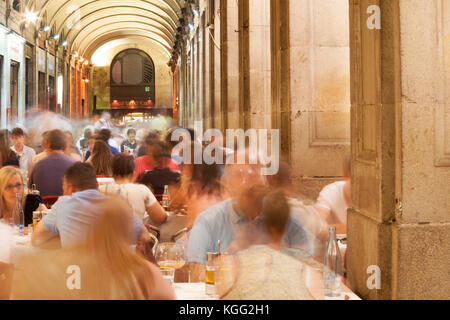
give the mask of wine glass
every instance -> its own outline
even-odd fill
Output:
[[[186,262],[184,248],[183,244],[177,243],[160,243],[157,248],[155,258],[162,272],[164,277],[173,285],[174,281],[175,270],[182,268]]]

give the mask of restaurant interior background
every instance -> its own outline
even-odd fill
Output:
[[[201,121],[204,129],[280,129],[280,148],[293,167],[299,194],[314,200],[324,186],[341,178],[344,160],[351,155],[352,173],[352,205],[348,217],[348,241],[347,264],[350,284],[363,299],[429,299],[450,298],[450,105],[450,0],[438,0],[136,0],[124,2],[120,0],[89,1],[73,0],[0,0],[0,29],[1,127],[8,127],[21,120],[35,107],[60,113],[74,120],[85,119],[104,110],[121,112],[119,117],[143,117],[166,113],[182,126],[191,127],[195,121]],[[370,290],[366,284],[369,266],[379,266],[381,271],[381,290]],[[139,99],[131,100],[129,93],[139,88]]]

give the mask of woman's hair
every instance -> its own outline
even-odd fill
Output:
[[[3,200],[3,192],[4,192],[9,180],[15,175],[19,175],[23,183],[21,172],[19,169],[11,166],[7,166],[0,169],[0,217],[3,217],[3,212],[6,210],[4,201]],[[25,197],[22,197],[23,203]]]
[[[98,219],[88,233],[85,243],[75,247],[58,250],[52,250],[33,257],[27,257],[22,261],[15,277],[13,288],[14,296],[18,299],[36,299],[53,300],[57,299],[72,300],[129,300],[150,299],[154,290],[159,290],[154,285],[154,275],[147,261],[131,247],[134,233],[132,210],[127,203],[117,197],[109,197],[96,203],[98,215]],[[70,290],[66,284],[70,275],[66,274],[68,266],[76,266],[80,273],[81,281],[79,290]],[[36,279],[36,274],[42,275]]]
[[[95,170],[96,175],[100,175],[111,176],[112,174],[112,167],[113,155],[108,145],[104,141],[100,140],[96,140],[93,147],[91,159],[90,161]]]
[[[220,171],[218,165],[214,163],[212,164],[206,164],[203,160],[201,164],[193,164],[189,188],[189,193],[195,193],[209,195],[215,195],[220,196],[221,192],[220,175]]]
[[[127,177],[133,174],[135,169],[134,157],[131,155],[122,153],[115,156],[113,161],[112,168],[112,173],[113,177]]]
[[[132,251],[131,248],[134,230],[134,223],[131,207],[122,199],[110,197],[99,204],[100,217],[94,230],[89,235],[85,247],[87,251],[94,253],[96,262],[91,265],[108,266],[102,270],[101,274],[97,274],[94,269],[91,276],[98,279],[98,283],[102,291],[100,296],[107,296],[114,292],[120,293],[121,296],[126,299],[146,299],[150,297],[151,289],[149,285],[152,281],[153,277],[152,273],[147,266],[148,262],[141,256]]]
[[[0,130],[0,148],[1,164],[5,163],[10,159],[13,152],[11,149],[11,135],[9,131],[7,130]]]

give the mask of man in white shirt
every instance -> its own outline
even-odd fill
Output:
[[[36,155],[36,152],[32,149],[24,144],[25,138],[24,131],[20,128],[16,128],[12,130],[12,138],[14,145],[10,148],[19,156],[20,169],[24,171],[29,171],[32,160]]]
[[[338,233],[346,234],[347,220],[347,210],[350,206],[351,194],[351,183],[350,179],[351,175],[350,161],[346,161],[344,169],[344,180],[336,182],[326,186],[320,193],[316,204],[316,208],[326,220],[330,226],[336,226]]]

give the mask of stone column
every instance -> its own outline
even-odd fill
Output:
[[[239,123],[240,114],[239,111],[239,33],[242,32],[239,27],[239,20],[238,3],[237,1],[229,0],[227,3],[227,34],[226,47],[227,51],[226,58],[227,80],[227,88],[226,92],[227,96],[227,113],[228,119],[227,124],[227,128],[235,129],[240,128]]]
[[[251,128],[256,129],[262,129],[271,128],[271,49],[270,26],[270,0],[249,0],[249,52],[250,98]]]
[[[349,211],[347,263],[350,284],[359,295],[367,299],[450,299],[450,218],[448,213],[450,206],[450,162],[448,142],[450,109],[446,103],[449,81],[448,47],[445,40],[449,33],[448,19],[450,11],[441,0],[424,1],[414,0],[386,0],[382,1],[352,0],[350,4],[351,27],[352,111],[352,207]],[[380,288],[375,288],[376,276],[367,273],[370,266],[378,266],[381,272]],[[378,6],[382,21],[381,29],[376,29],[376,24],[366,22],[379,10],[372,5]]]
[[[218,129],[222,128],[222,122],[221,103],[222,99],[221,94],[222,94],[221,87],[221,49],[222,51],[221,42],[221,14],[222,16],[221,7],[221,0],[215,0],[214,9],[215,9],[214,20],[214,40],[216,44],[214,48],[214,112],[214,121],[213,126]]]
[[[292,128],[291,143],[291,153],[292,165],[298,181],[300,191],[306,196],[314,200],[325,185],[334,182],[342,176],[343,161],[349,155],[350,135],[350,85],[348,0],[329,0],[325,1],[309,0],[293,0],[289,1],[290,59],[291,124]]]

